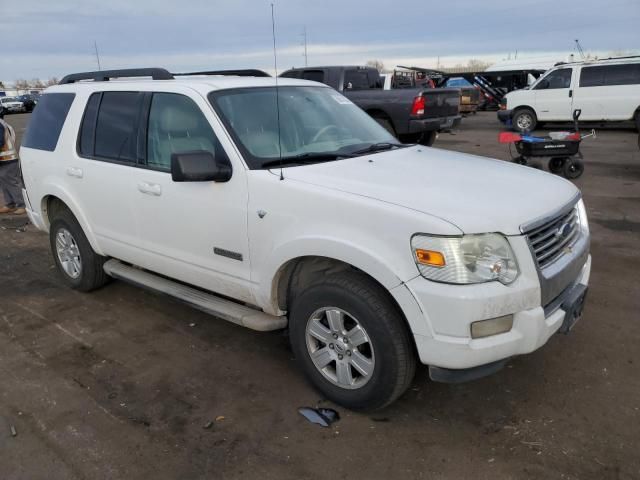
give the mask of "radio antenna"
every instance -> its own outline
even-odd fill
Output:
[[[282,162],[282,156],[281,133],[280,122],[279,99],[278,79],[277,58],[276,41],[275,28],[275,24],[274,3],[271,3],[272,36],[273,40],[273,47],[274,65],[275,79],[276,101],[277,124],[278,140],[278,149],[280,164],[280,180],[284,180]]]

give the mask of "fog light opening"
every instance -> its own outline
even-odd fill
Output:
[[[510,331],[513,326],[513,315],[507,315],[491,319],[473,322],[471,325],[471,338],[481,338],[496,335]]]

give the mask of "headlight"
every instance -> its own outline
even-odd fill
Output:
[[[428,279],[439,282],[458,284],[468,284],[479,283],[497,280],[504,284],[509,284],[515,280],[519,272],[515,256],[506,238],[499,234],[466,235],[459,237],[444,237],[440,236],[414,235],[411,242],[415,261],[421,275]]]
[[[579,222],[582,233],[587,236],[589,235],[589,228],[586,210],[584,203],[581,198],[577,205]]]

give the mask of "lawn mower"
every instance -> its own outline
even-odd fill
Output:
[[[548,169],[553,173],[561,175],[568,179],[576,179],[581,176],[584,170],[584,166],[579,148],[582,139],[589,137],[597,138],[594,130],[584,136],[579,132],[578,120],[582,110],[577,109],[573,111],[574,132],[549,132],[549,136],[534,136],[527,133],[521,134],[510,132],[500,132],[499,137],[499,143],[509,143],[509,149],[513,162],[528,166],[531,157],[549,157]],[[515,144],[518,155],[514,157],[511,153],[511,143]]]

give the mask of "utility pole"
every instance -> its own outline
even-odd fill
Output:
[[[305,61],[305,67],[309,66],[308,65],[307,45],[307,35],[306,24],[303,29],[303,35],[304,53],[303,53]]]
[[[98,51],[97,43],[94,39],[94,46],[96,58],[98,66],[98,69],[100,72],[101,68],[100,59]]]

